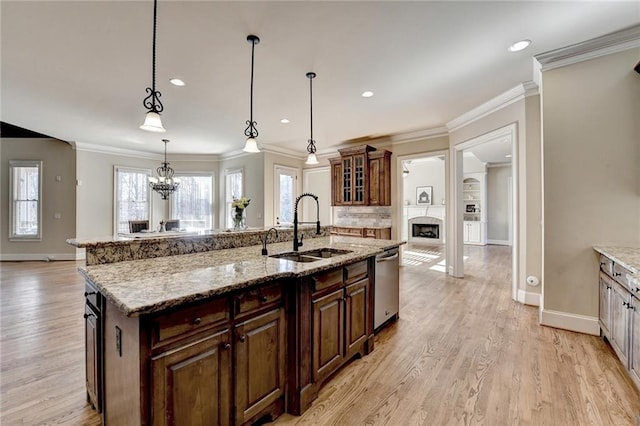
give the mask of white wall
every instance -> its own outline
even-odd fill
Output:
[[[303,192],[311,192],[318,196],[320,219],[321,225],[328,225],[332,224],[331,213],[331,176],[330,167],[321,167],[319,168],[312,168],[303,170]],[[316,221],[316,210],[312,208],[303,208],[302,215],[302,221]],[[306,205],[313,207],[311,203]]]
[[[228,213],[224,202],[225,194],[225,170],[243,168],[243,174],[244,196],[252,200],[246,210],[248,227],[264,227],[265,203],[265,152],[260,153],[242,154],[236,157],[222,160],[219,165],[218,189],[219,199],[217,228],[221,229],[225,227],[225,218]]]
[[[443,159],[436,157],[430,157],[423,159],[413,159],[409,164],[405,161],[405,165],[409,172],[403,179],[403,205],[416,205],[416,193],[417,187],[426,186],[432,186],[432,205],[441,205],[446,196],[445,181],[445,165]]]

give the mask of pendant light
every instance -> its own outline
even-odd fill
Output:
[[[157,168],[157,173],[158,177],[148,177],[149,185],[152,189],[160,194],[163,200],[167,200],[170,194],[177,190],[180,183],[179,179],[173,178],[174,172],[167,161],[167,145],[170,141],[167,139],[162,139],[165,145],[164,152],[164,161],[161,166]]]
[[[143,130],[154,132],[165,132],[166,130],[162,125],[160,114],[164,109],[160,99],[161,93],[156,90],[156,47],[157,13],[157,0],[154,0],[153,36],[152,69],[152,86],[145,89],[148,94],[148,96],[143,99],[143,106],[148,109],[144,122],[140,127]]]
[[[252,44],[251,63],[251,72],[250,95],[250,120],[246,121],[247,127],[244,132],[247,137],[246,143],[243,151],[253,153],[261,152],[260,151],[257,145],[256,139],[258,135],[258,132],[256,128],[257,123],[253,119],[253,88],[254,66],[254,53],[255,45],[259,44],[260,38],[254,35],[247,35],[247,41]]]
[[[310,138],[308,142],[307,148],[308,156],[305,164],[312,165],[319,164],[315,154],[317,149],[316,150],[315,142],[313,138],[313,113],[312,90],[312,80],[316,77],[316,73],[312,72],[308,72],[305,77],[309,78],[310,86]]]

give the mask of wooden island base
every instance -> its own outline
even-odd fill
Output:
[[[103,423],[107,425],[177,425],[210,423],[243,425],[277,417],[285,411],[299,415],[310,406],[326,379],[352,358],[368,354],[373,348],[373,310],[374,256],[369,258],[304,277],[271,281],[206,300],[135,317],[129,317],[99,294],[96,304],[106,307],[92,321],[95,339],[87,340],[87,354],[102,354],[94,358],[96,406],[102,407]]]

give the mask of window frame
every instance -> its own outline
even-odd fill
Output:
[[[293,224],[295,201],[299,193],[299,169],[294,167],[276,164],[274,166],[274,215],[275,223],[281,225],[292,226]],[[292,220],[289,222],[281,220],[280,215],[281,211],[280,198],[281,187],[280,186],[280,175],[284,175],[292,177],[293,182],[292,183],[291,216]]]
[[[152,176],[152,172],[151,169],[127,166],[122,166],[114,165],[114,170],[113,177],[114,181],[113,186],[113,235],[116,236],[120,234],[118,230],[119,216],[119,200],[118,195],[120,187],[118,181],[118,173],[121,171],[134,172],[147,175],[147,182],[146,184],[148,197],[147,210],[147,219],[141,219],[146,220],[148,219],[150,224],[152,223],[153,201],[152,191],[148,184],[148,177]]]
[[[231,216],[231,204],[233,201],[234,194],[229,194],[229,183],[228,179],[230,175],[237,174],[241,174],[241,194],[237,195],[239,197],[243,197],[245,189],[245,185],[244,168],[242,167],[235,168],[225,169],[224,176],[225,174],[224,184],[225,192],[224,215],[224,228],[233,228],[233,220]]]
[[[214,174],[211,172],[175,172],[174,176],[178,178],[185,177],[204,177],[209,178],[211,183],[210,204],[210,224],[209,228],[202,228],[205,229],[214,229],[215,212],[214,208],[215,192],[215,183]],[[182,222],[182,218],[178,217],[174,214],[175,204],[175,197],[170,197],[169,214],[170,220],[177,219],[181,219],[181,228],[183,227]],[[177,190],[180,191],[180,188]]]
[[[43,172],[43,160],[9,160],[9,241],[42,241],[42,229],[43,225],[42,220],[42,216]],[[36,167],[38,170],[38,197],[37,201],[38,219],[37,233],[35,235],[17,234],[15,232],[16,217],[15,216],[16,212],[14,194],[14,170],[17,168],[25,168],[28,167]]]

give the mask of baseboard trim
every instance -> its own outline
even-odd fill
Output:
[[[0,261],[59,261],[78,260],[78,254],[74,253],[43,253],[39,254],[29,253],[24,253],[20,254],[0,254]],[[84,258],[84,254],[82,254],[82,258]]]
[[[518,292],[518,300],[519,302],[527,305],[536,306],[540,306],[540,294],[538,293],[527,292],[523,290],[519,289]]]
[[[506,240],[489,240],[488,238],[487,243],[487,244],[494,245],[498,245],[511,246],[512,244],[510,241]]]
[[[540,314],[540,321],[541,325],[573,331],[598,336],[600,335],[600,329],[598,317],[593,317],[557,311],[543,309]]]

